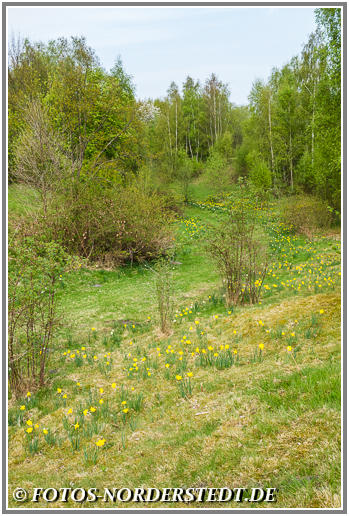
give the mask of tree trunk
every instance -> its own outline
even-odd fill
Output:
[[[169,113],[168,112],[167,121],[168,127],[169,143],[170,155],[172,159],[172,149],[171,136],[170,121],[169,117]]]
[[[178,125],[177,108],[177,98],[175,104],[175,108],[176,118],[175,117],[176,125],[176,130],[175,128],[176,134],[176,143],[175,141],[176,147],[176,154],[178,150]]]
[[[274,156],[272,138],[272,131],[271,112],[271,94],[269,95],[268,104],[268,109],[269,129],[270,149],[271,155],[272,173],[273,177],[273,181],[274,181],[275,175]]]
[[[312,126],[311,145],[311,156],[312,168],[314,165],[314,150],[315,136],[314,132],[315,114],[315,84],[314,82],[313,91],[313,97],[312,116]]]
[[[293,165],[292,148],[292,134],[290,129],[290,138],[289,143],[290,149],[289,147],[290,163],[290,184],[292,191],[293,189]]]

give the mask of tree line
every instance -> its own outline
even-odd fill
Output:
[[[301,53],[280,69],[274,67],[267,81],[257,80],[252,86],[247,106],[237,106],[230,99],[229,88],[213,72],[203,84],[189,76],[180,87],[172,81],[165,97],[140,101],[136,97],[133,81],[119,57],[110,71],[106,71],[84,38],[59,39],[46,44],[13,38],[9,45],[8,90],[9,181],[23,181],[39,189],[45,201],[62,177],[69,177],[71,185],[93,182],[106,188],[111,184],[125,186],[137,178],[149,178],[152,185],[165,185],[177,181],[183,186],[184,196],[188,200],[190,182],[202,173],[216,189],[226,187],[244,175],[258,188],[278,196],[300,192],[314,194],[323,199],[333,208],[340,210],[341,170],[341,11],[337,8],[315,9],[317,28],[304,45]]]

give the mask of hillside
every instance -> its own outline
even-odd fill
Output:
[[[9,507],[20,506],[12,498],[12,490],[19,485],[31,492],[34,486],[109,487],[262,487],[278,487],[277,500],[272,507],[340,507],[341,421],[341,260],[338,234],[318,232],[310,239],[292,233],[280,223],[280,202],[271,202],[255,212],[261,237],[268,243],[272,255],[259,304],[226,308],[218,272],[205,251],[207,223],[218,219],[228,204],[229,197],[207,201],[208,193],[198,184],[182,217],[175,223],[176,253],[173,267],[174,307],[173,327],[169,335],[162,335],[159,329],[153,274],[150,268],[142,265],[111,270],[84,267],[63,277],[60,293],[61,323],[50,358],[48,381],[46,387],[19,400],[9,399]],[[199,507],[270,507],[269,503],[231,504],[203,502]],[[138,508],[178,508],[187,506],[183,503],[136,504]],[[10,187],[10,218],[18,215],[17,191]],[[39,507],[76,507],[73,502],[41,502]],[[34,208],[38,201],[31,195],[29,204]],[[38,504],[28,501],[22,507],[31,508]],[[104,507],[108,505],[99,500],[93,507]],[[83,502],[80,507],[91,507],[91,503]]]

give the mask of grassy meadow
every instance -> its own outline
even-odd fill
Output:
[[[176,255],[173,264],[173,290],[174,308],[172,328],[168,335],[161,334],[151,265],[128,266],[110,270],[84,266],[62,277],[59,298],[61,321],[49,354],[48,378],[45,387],[20,399],[9,398],[8,442],[9,504],[10,508],[76,508],[73,502],[14,502],[12,491],[19,486],[32,492],[33,487],[158,487],[274,487],[278,489],[276,503],[212,503],[190,504],[190,508],[267,508],[339,508],[341,504],[341,247],[339,230],[315,233],[311,238],[291,233],[280,221],[281,201],[274,201],[255,210],[259,238],[268,245],[272,254],[259,303],[226,308],[220,275],[205,250],[207,224],[219,219],[227,204],[224,197],[218,201],[208,200],[210,193],[199,181],[192,189],[192,199],[174,225]],[[9,219],[34,210],[40,201],[34,191],[20,186],[9,186]],[[186,508],[186,503],[136,503],[137,508]],[[80,503],[77,508],[106,507],[112,505],[99,501],[94,504]]]

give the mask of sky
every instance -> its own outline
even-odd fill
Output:
[[[230,100],[238,105],[246,104],[254,80],[268,78],[273,67],[281,67],[293,56],[299,54],[310,33],[315,30],[315,17],[313,8],[262,7],[258,8],[214,8],[125,7],[67,7],[7,7],[8,36],[12,34],[27,37],[32,41],[46,42],[59,37],[85,36],[88,44],[95,50],[103,67],[109,71],[120,54],[126,72],[131,75],[136,86],[136,96],[141,99],[164,97],[171,82],[175,81],[180,87],[188,75],[203,82],[213,71],[221,81],[228,84],[231,93]]]

